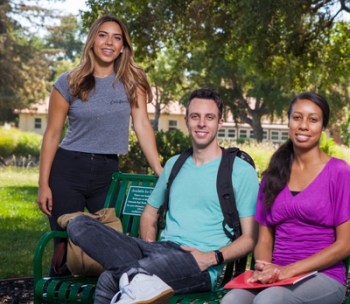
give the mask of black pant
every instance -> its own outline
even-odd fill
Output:
[[[55,230],[62,231],[63,229],[58,225],[57,220],[62,214],[84,211],[85,207],[93,213],[103,208],[111,181],[111,174],[119,170],[118,161],[118,155],[109,155],[86,153],[66,150],[58,147],[52,166],[50,174],[49,183],[53,198],[53,204],[52,215],[49,219],[51,230]],[[51,265],[50,272],[50,276],[56,275]],[[58,241],[55,237],[54,242],[54,249]]]

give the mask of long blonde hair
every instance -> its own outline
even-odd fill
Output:
[[[149,103],[153,98],[152,91],[145,74],[143,70],[133,59],[134,54],[129,35],[125,26],[118,18],[110,16],[103,16],[94,22],[89,31],[88,35],[79,64],[69,74],[69,87],[73,95],[74,96],[84,101],[88,101],[88,98],[90,91],[95,89],[94,67],[95,61],[94,54],[92,49],[100,27],[104,22],[116,22],[120,27],[122,31],[124,50],[117,58],[114,63],[114,69],[116,76],[114,83],[119,79],[123,84],[131,107],[138,107],[137,98],[137,89],[140,88],[146,95]]]

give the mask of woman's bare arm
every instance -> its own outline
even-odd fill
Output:
[[[142,150],[146,156],[147,160],[155,174],[155,175],[159,177],[163,169],[161,166],[159,159],[154,132],[154,131],[150,122],[147,114],[146,95],[138,88],[138,108],[134,106],[131,110],[131,114],[132,116],[134,129]]]
[[[69,104],[63,97],[55,87],[51,93],[49,105],[48,120],[47,127],[44,134],[41,150],[40,159],[39,184],[38,197],[37,201],[41,211],[51,217],[52,204],[53,205],[51,189],[49,187],[49,177],[53,160],[58,147],[65,119],[68,113],[69,108]]]

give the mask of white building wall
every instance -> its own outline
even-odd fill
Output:
[[[45,114],[36,114],[20,113],[19,116],[19,127],[20,131],[25,132],[32,132],[41,135],[43,135],[46,129],[47,123],[47,115]]]

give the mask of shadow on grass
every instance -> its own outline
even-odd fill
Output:
[[[27,185],[12,185],[10,186],[0,187],[0,228],[1,232],[0,237],[0,279],[5,278],[33,276],[33,260],[35,248],[39,240],[44,233],[50,230],[47,216],[42,213],[38,208],[36,203],[38,187]],[[45,250],[43,261],[44,274],[48,273],[49,266],[52,252],[52,244],[48,244]]]
[[[3,193],[3,191],[9,196],[15,196],[19,194],[24,195],[31,196],[37,198],[38,188],[37,186],[5,186],[0,188]]]
[[[34,233],[39,232],[37,233],[43,234],[50,229],[48,220],[44,217],[45,218],[28,218],[16,216],[11,217],[0,217],[1,239],[3,239],[4,235],[12,232],[17,234],[17,233],[21,234],[19,231],[23,230],[24,233]]]
[[[9,229],[2,230],[1,235],[0,258],[1,256],[0,279],[3,278],[22,277],[33,276],[33,261],[35,248],[39,240],[45,231],[29,231],[25,229],[15,229],[17,230]],[[44,274],[48,274],[52,251],[52,240],[46,246],[43,257],[43,268]]]

